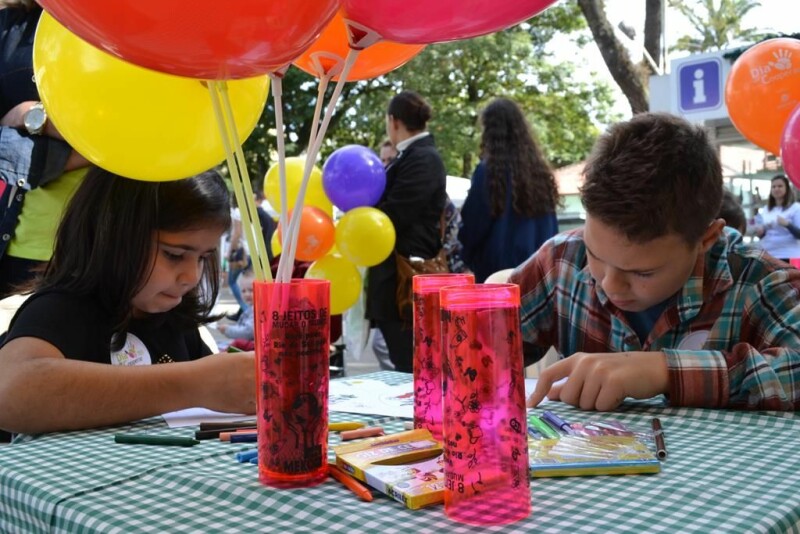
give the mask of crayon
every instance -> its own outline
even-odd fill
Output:
[[[258,441],[258,433],[242,433],[233,433],[229,438],[230,443],[252,443]]]
[[[241,463],[245,463],[249,462],[252,458],[257,458],[258,452],[257,448],[252,450],[236,452],[235,459]]]
[[[551,427],[538,417],[534,415],[528,415],[528,424],[536,430],[547,439],[554,439],[559,438],[559,433],[557,432]]]
[[[652,425],[653,436],[656,448],[656,455],[658,459],[664,461],[667,457],[667,452],[665,444],[664,435],[660,420],[657,418],[653,418],[651,423]]]
[[[226,431],[238,428],[256,428],[256,420],[242,420],[244,421],[230,422],[200,422],[200,431],[213,430],[224,430]]]
[[[257,435],[256,429],[239,429],[229,432],[220,432],[219,437],[219,441],[228,441],[228,442],[232,441],[232,436],[245,434],[250,435]]]
[[[365,427],[365,423],[357,422],[333,422],[328,424],[328,428],[330,432],[339,432],[343,431],[356,430]]]
[[[156,435],[144,434],[114,434],[115,443],[152,445],[175,446],[194,446],[201,442],[190,437]]]
[[[370,502],[373,500],[373,496],[369,489],[335,465],[329,463],[329,474],[335,479],[341,483],[363,500]]]
[[[365,428],[348,431],[344,431],[340,433],[340,436],[343,441],[361,438],[380,436],[384,435],[384,431],[382,427],[367,427]]]
[[[559,431],[569,435],[575,434],[570,425],[556,414],[550,411],[545,410],[542,414],[542,418],[546,423],[550,425],[555,429]]]

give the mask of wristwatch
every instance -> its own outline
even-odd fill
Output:
[[[42,103],[41,102],[37,102],[26,111],[23,116],[23,123],[28,133],[33,135],[37,134],[41,134],[44,129],[47,119],[47,114]]]

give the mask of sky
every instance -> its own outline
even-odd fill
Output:
[[[796,0],[760,0],[761,6],[755,8],[745,17],[743,27],[754,27],[760,30],[788,33],[800,32],[800,2]],[[578,77],[588,77],[593,70],[613,88],[617,103],[613,110],[628,118],[631,113],[627,101],[611,77],[596,46],[592,43],[586,46],[583,58],[576,60],[574,56],[574,48],[567,42],[563,42],[559,39],[554,39],[551,45],[559,60],[574,59],[580,66]],[[641,57],[643,28],[645,15],[645,0],[605,0],[606,13],[610,23],[615,27],[622,21],[636,30],[636,41],[631,43],[629,50],[634,59]],[[686,34],[693,34],[694,30],[687,20],[677,11],[667,8],[666,18],[667,46],[672,46],[678,38]],[[666,61],[687,55],[686,52],[677,52],[670,55]],[[620,40],[627,41],[623,35]],[[575,0],[558,0],[562,2]]]

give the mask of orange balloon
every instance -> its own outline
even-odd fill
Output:
[[[312,206],[303,206],[301,215],[299,232],[295,258],[301,261],[314,261],[326,255],[334,245],[335,237],[335,227],[331,217],[319,208]],[[279,242],[283,243],[282,229],[279,224],[277,231],[279,235]]]
[[[787,38],[776,38],[759,43],[743,53],[732,66],[725,88],[725,98],[730,118],[737,129],[743,136],[755,144],[775,154],[779,154],[782,131],[789,116],[800,100],[800,41]]]
[[[313,76],[320,77],[336,69],[340,70],[350,49],[347,30],[342,13],[339,11],[323,31],[319,38],[300,56],[294,61],[294,65]],[[380,41],[361,50],[347,78],[348,82],[369,79],[385,74],[404,64],[422,51],[426,45],[416,45],[402,44],[386,41]],[[333,79],[338,81],[338,74]]]

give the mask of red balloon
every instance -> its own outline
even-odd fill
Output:
[[[556,0],[502,0],[496,1],[474,0],[339,0],[346,19],[377,33],[382,39],[409,44],[425,44],[469,38],[490,33],[504,29],[535,16],[551,5]]]
[[[341,13],[337,13],[314,44],[295,60],[294,65],[313,76],[321,77],[337,66],[341,68],[350,49],[347,28]],[[347,81],[353,81],[369,79],[385,74],[404,64],[422,51],[425,46],[394,43],[389,41],[380,41],[361,50],[354,64],[347,77]],[[339,75],[332,77],[338,82]]]
[[[797,105],[790,115],[784,127],[781,140],[781,158],[784,169],[792,182],[796,187],[800,187],[800,105]]]
[[[129,62],[154,70],[185,77],[219,80],[245,78],[272,72],[290,63],[314,42],[337,9],[337,0],[110,0],[40,0],[41,6],[72,32],[95,46]]]

